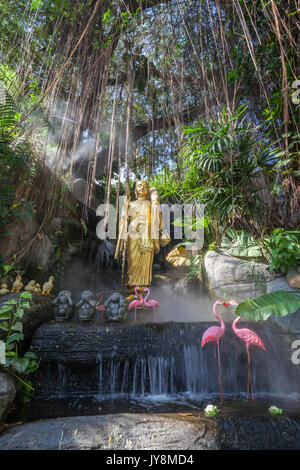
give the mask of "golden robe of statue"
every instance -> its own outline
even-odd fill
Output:
[[[122,210],[119,235],[115,256],[116,259],[121,255],[125,258],[126,256],[127,267],[125,284],[131,289],[136,286],[142,287],[151,285],[152,277],[152,269],[154,254],[159,252],[160,246],[165,246],[170,240],[165,234],[165,239],[161,238],[162,226],[162,218],[158,194],[156,188],[150,188],[148,182],[144,181],[138,181],[135,186],[135,192],[136,200],[132,201],[127,196]]]

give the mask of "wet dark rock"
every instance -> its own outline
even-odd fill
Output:
[[[16,426],[11,428],[0,436],[0,450],[136,450],[262,450],[300,450],[300,419],[286,416],[275,417],[266,415],[246,416],[241,415],[211,418],[207,419],[202,416],[194,416],[190,413],[185,414],[163,414],[126,413],[92,416],[78,416],[44,420]]]
[[[12,404],[15,398],[16,394],[16,385],[14,380],[9,374],[5,373],[0,373],[0,423],[4,419],[9,411]]]
[[[141,414],[115,414],[117,415],[94,416],[83,416],[40,421],[14,427],[0,437],[0,450],[7,450],[91,450],[149,450],[153,449],[176,450],[218,450],[218,428],[217,424],[204,418],[165,416]]]
[[[300,450],[300,419],[295,419],[285,416],[275,417],[261,416],[255,417],[232,417],[216,419],[220,427],[220,436],[221,448],[227,450]]]

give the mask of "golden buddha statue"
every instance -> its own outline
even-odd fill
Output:
[[[127,262],[127,267],[125,285],[131,290],[136,286],[144,287],[151,285],[152,277],[152,269],[154,254],[159,252],[161,246],[165,246],[170,240],[166,234],[162,238],[162,216],[160,206],[158,193],[155,187],[150,188],[147,181],[140,180],[135,183],[135,191],[136,200],[131,201],[129,196],[126,197],[121,216],[119,236],[116,249],[115,258],[118,258],[121,254],[124,262],[122,268],[124,272],[125,259]]]

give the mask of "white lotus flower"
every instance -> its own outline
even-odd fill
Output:
[[[205,408],[205,410],[204,411],[207,416],[215,416],[220,411],[217,406],[216,406],[212,404],[208,404]]]
[[[269,407],[269,412],[272,414],[282,414],[282,409],[281,409],[274,405],[273,405]]]

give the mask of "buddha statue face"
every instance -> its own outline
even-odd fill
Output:
[[[141,180],[139,181],[137,181],[135,187],[135,193],[136,197],[140,197],[145,198],[148,196],[149,192],[149,185],[147,181]]]

